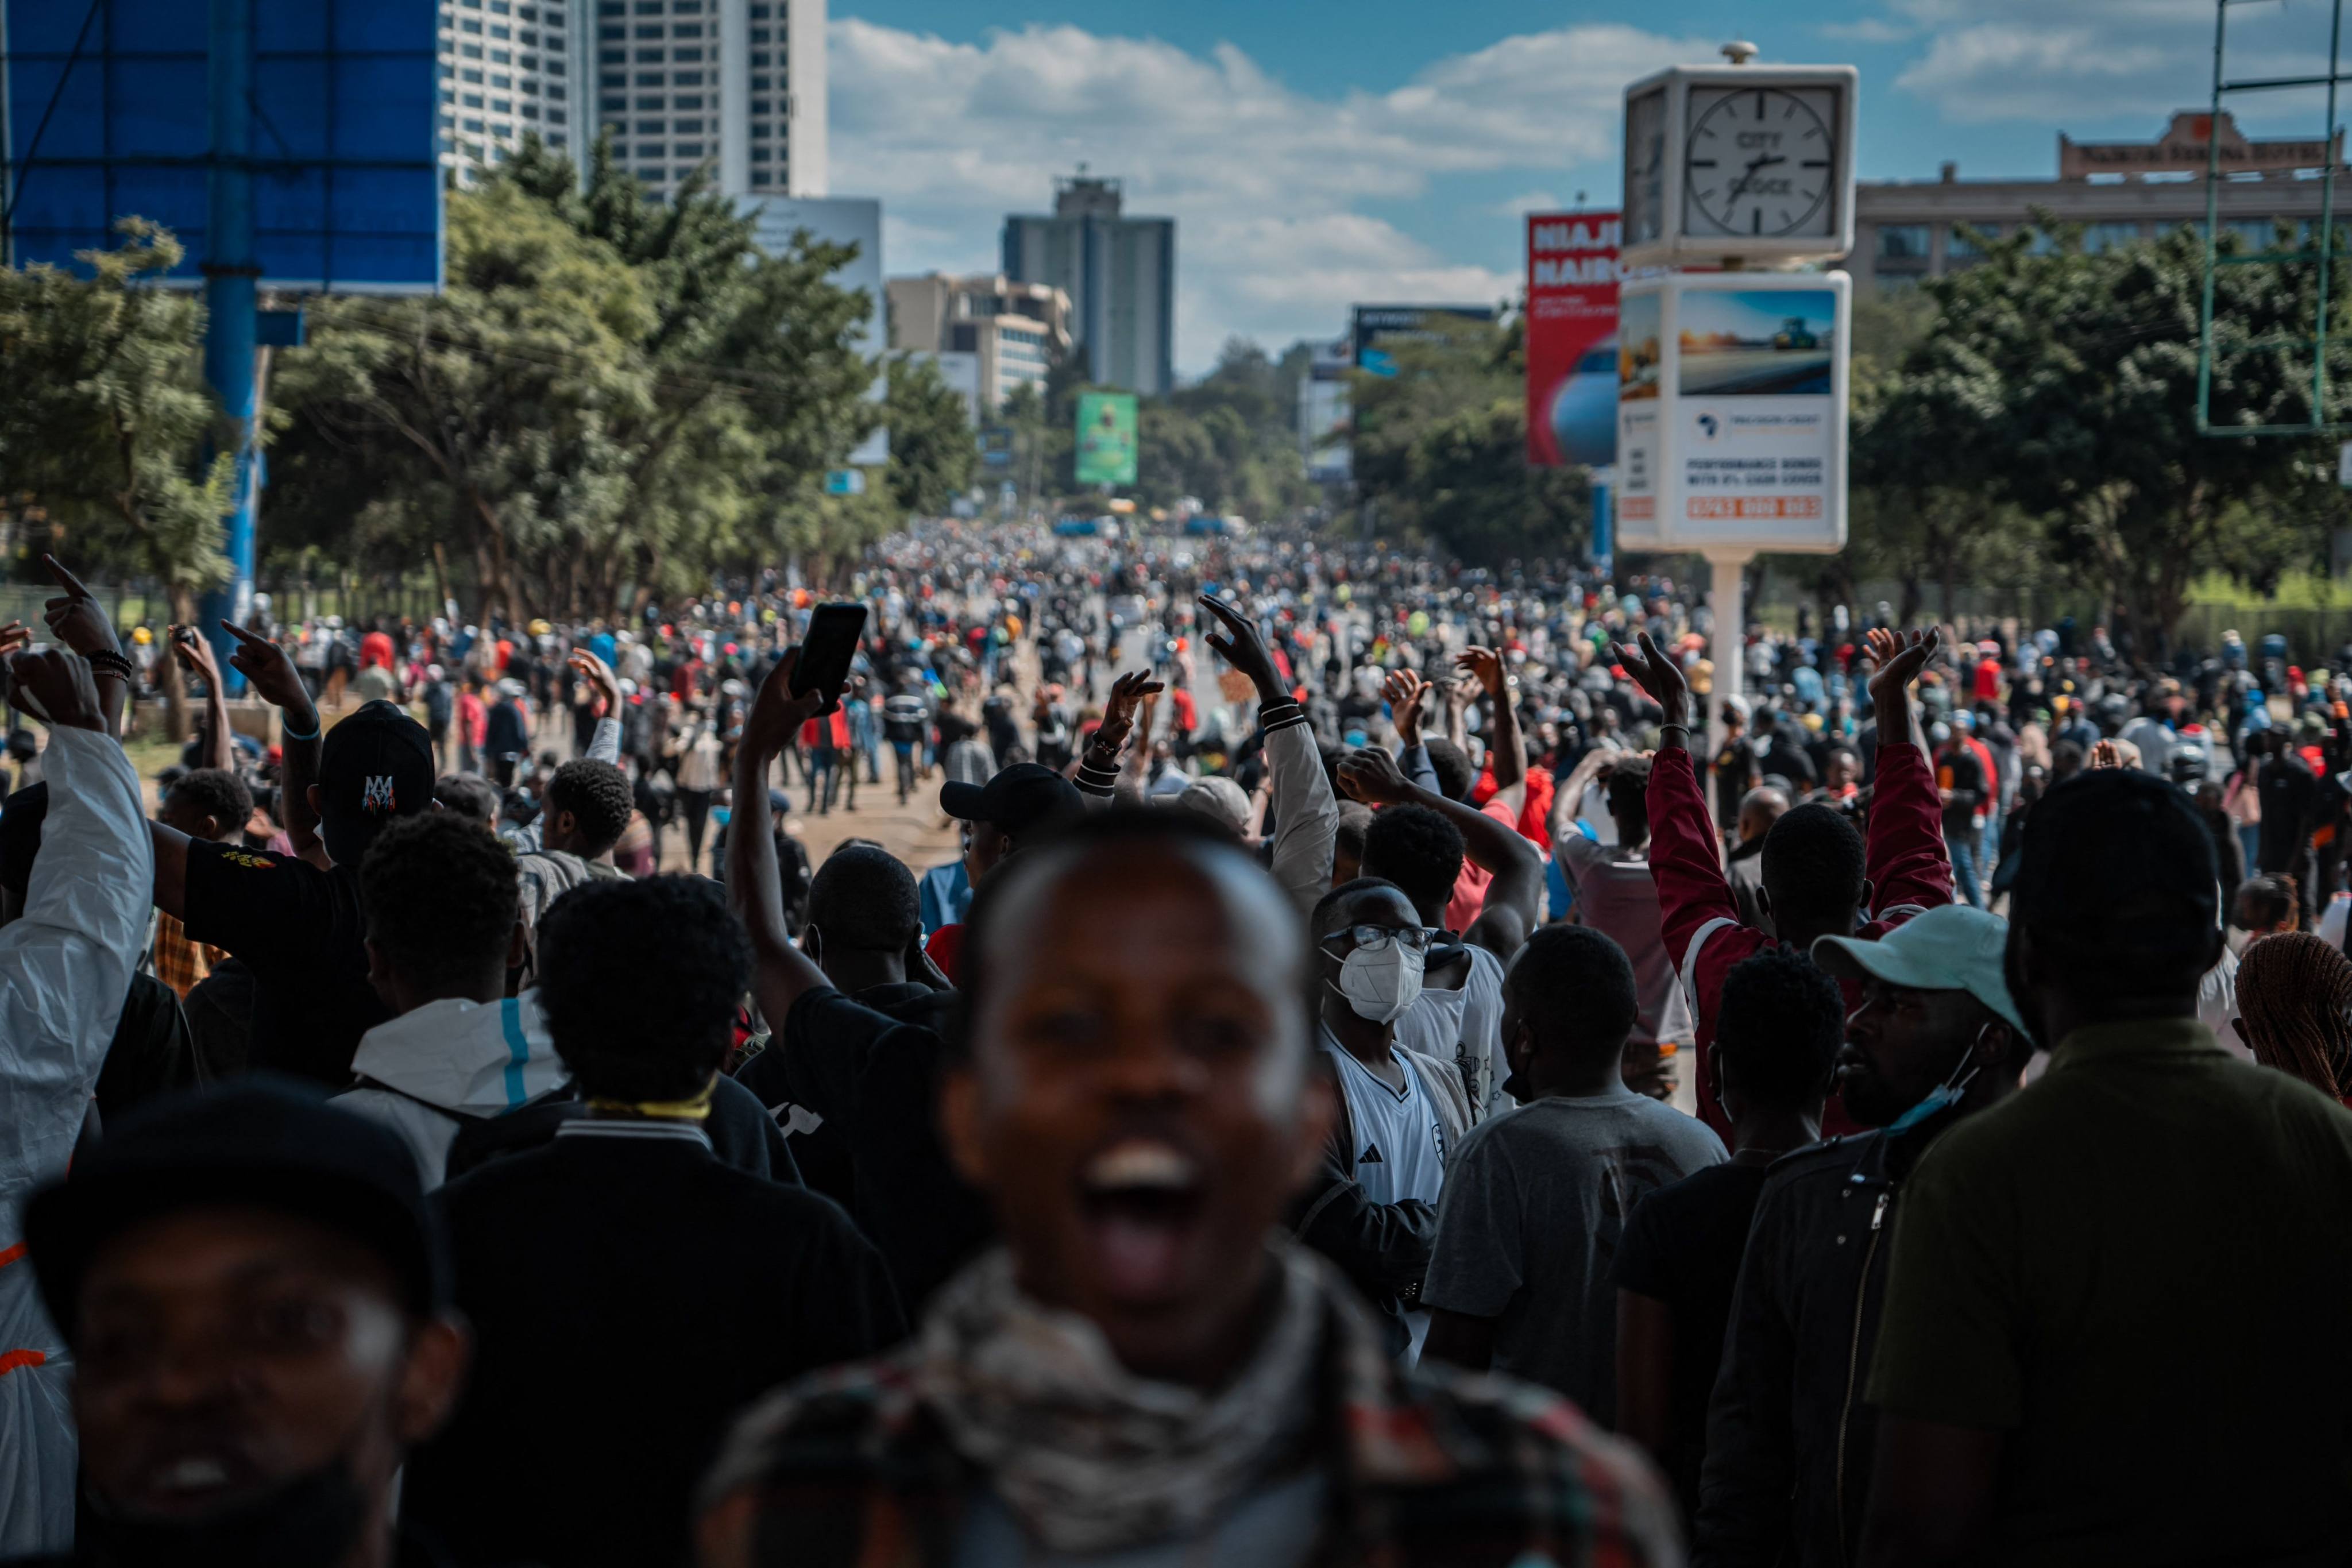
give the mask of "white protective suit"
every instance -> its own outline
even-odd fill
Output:
[[[44,759],[50,800],[22,917],[0,931],[0,1558],[70,1552],[74,1543],[78,1447],[68,1405],[68,1356],[43,1306],[21,1244],[21,1209],[31,1189],[65,1173],[131,982],[152,900],[153,857],[139,781],[120,743],[96,730],[53,728]]]

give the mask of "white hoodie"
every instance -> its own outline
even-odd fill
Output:
[[[455,998],[433,1002],[367,1031],[353,1056],[353,1071],[371,1082],[336,1097],[335,1103],[388,1126],[409,1143],[427,1191],[443,1184],[449,1150],[466,1121],[494,1118],[542,1098],[569,1083],[569,1071],[555,1055],[534,991],[492,1005]]]

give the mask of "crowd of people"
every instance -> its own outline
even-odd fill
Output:
[[[1303,537],[1119,544],[941,523],[891,540],[837,589],[867,615],[847,679],[803,685],[799,645],[822,595],[775,575],[631,622],[230,626],[227,670],[190,627],[118,629],[62,565],[43,628],[0,627],[14,782],[0,821],[0,1558],[98,1565],[909,1564],[1780,1564],[2340,1563],[2352,1557],[2347,1392],[2303,1337],[2352,1287],[2352,962],[2344,952],[2348,680],[2238,642],[2156,668],[2075,626],[1905,629],[1846,609],[1748,637],[1737,682],[1713,666],[1707,613],[1673,584],[1538,563],[1501,577]],[[793,818],[859,812],[859,784],[960,824],[961,855],[918,867],[855,835],[813,863]],[[203,721],[152,799],[118,738],[166,658],[203,688]]]

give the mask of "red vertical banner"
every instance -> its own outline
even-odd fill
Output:
[[[1620,214],[1612,211],[1528,216],[1527,222],[1526,331],[1528,458],[1530,466],[1610,465],[1615,458],[1618,380],[1616,338],[1619,284]]]

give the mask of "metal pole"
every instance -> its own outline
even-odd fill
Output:
[[[209,136],[207,247],[203,268],[207,315],[204,365],[205,378],[229,424],[235,448],[234,491],[225,520],[224,548],[232,570],[228,582],[205,596],[201,610],[203,629],[213,643],[231,692],[244,684],[227,664],[235,642],[217,625],[224,618],[243,624],[250,613],[255,558],[255,517],[257,500],[256,388],[257,258],[255,252],[251,155],[255,0],[209,0],[208,78]]]
[[[1613,468],[1594,469],[1591,490],[1592,513],[1590,553],[1596,574],[1602,582],[1611,579],[1613,564]]]
[[[1700,715],[1702,731],[1706,735],[1710,757],[1721,744],[1725,734],[1719,715],[1727,703],[1741,695],[1744,683],[1744,568],[1753,555],[1748,552],[1709,553],[1710,601],[1713,616],[1712,659],[1715,667],[1714,693],[1708,700],[1708,710]]]
[[[2200,433],[2210,429],[2210,389],[2212,366],[2219,175],[2219,121],[2221,110],[2225,34],[2228,0],[2216,0],[2216,26],[2213,61],[2213,81],[2208,131],[2209,153],[2207,215],[2197,398],[2195,416]]]
[[[2316,286],[2313,423],[2316,426],[2328,422],[2326,363],[2326,358],[2331,307],[2331,266],[2333,245],[2333,191],[2336,174],[2335,148],[2343,0],[2336,0],[2331,25],[2330,65],[2326,93],[2326,116],[2323,131],[2324,162],[2320,251]]]

